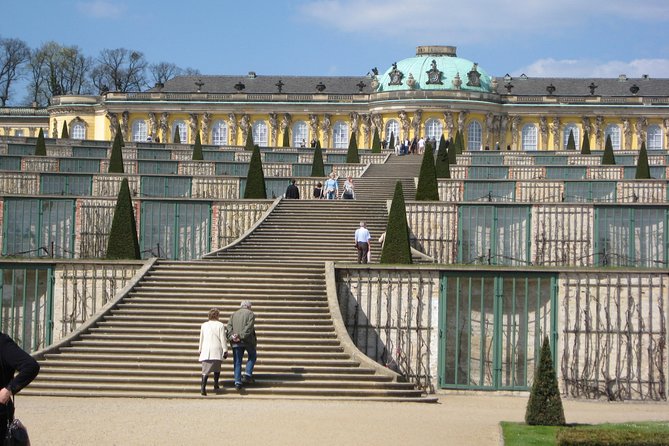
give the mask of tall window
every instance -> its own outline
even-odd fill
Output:
[[[387,122],[386,125],[385,137],[386,141],[390,142],[391,133],[394,136],[396,142],[399,140],[400,136],[400,125],[398,121],[393,119]]]
[[[254,122],[252,127],[252,131],[254,144],[265,148],[268,144],[268,132],[267,125],[265,121],[260,120]]]
[[[467,128],[467,151],[477,151],[482,149],[482,128],[481,124],[477,121],[472,121]]]
[[[574,141],[576,150],[580,150],[580,134],[578,126],[576,124],[570,123],[565,126],[563,133],[563,141],[562,148],[566,150],[570,131],[573,132]]]
[[[443,126],[440,120],[436,119],[428,119],[425,124],[426,133],[427,139],[434,139],[438,143],[443,133]]]
[[[135,120],[132,125],[132,140],[137,142],[138,141],[146,141],[147,137],[147,126],[146,121],[142,120]],[[185,143],[186,141],[181,140]]]
[[[14,136],[21,137],[23,136],[23,130],[21,129],[15,129],[14,132]]]
[[[175,120],[173,123],[171,132],[170,137],[173,138],[175,133],[175,130],[178,125],[181,143],[186,143],[188,142],[187,135],[187,126],[184,120]]]
[[[662,133],[661,129],[659,125],[650,125],[647,130],[647,150],[662,150],[663,145],[662,144]]]
[[[70,138],[73,139],[77,139],[82,140],[86,138],[86,127],[84,123],[82,122],[76,122],[72,124],[71,125],[70,134]]]
[[[342,121],[337,121],[333,127],[333,144],[334,148],[348,148],[348,131],[349,131],[347,123]]]
[[[228,127],[225,121],[220,120],[215,122],[212,128],[212,144],[221,146],[222,145],[228,145]]]
[[[521,143],[522,147],[522,150],[529,151],[537,151],[537,127],[533,124],[526,124],[522,129],[522,139]]]
[[[607,137],[610,136],[613,150],[620,150],[621,146],[621,140],[620,127],[615,124],[611,124],[606,127],[604,135],[604,144],[605,144]]]
[[[306,146],[309,144],[308,133],[309,132],[307,124],[305,121],[297,121],[293,126],[292,136],[293,138],[292,143],[292,147],[299,147],[303,145]]]

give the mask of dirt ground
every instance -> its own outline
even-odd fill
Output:
[[[185,399],[71,398],[19,396],[16,401],[18,418],[28,427],[33,446],[60,445],[266,445],[501,445],[499,421],[523,421],[527,396],[440,394],[438,404],[364,402],[348,401],[253,399],[219,396]],[[669,403],[614,403],[564,400],[565,412],[568,423],[589,423],[660,420],[669,421]]]

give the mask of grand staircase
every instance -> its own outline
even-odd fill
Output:
[[[254,384],[237,391],[232,382],[232,359],[225,360],[221,389],[214,393],[210,379],[208,395],[300,398],[367,399],[390,401],[434,401],[410,383],[400,382],[397,376],[360,354],[351,343],[331,312],[338,305],[328,300],[324,261],[356,262],[353,233],[364,220],[373,234],[372,257],[376,262],[381,250],[377,240],[385,228],[387,217],[385,200],[354,200],[282,200],[259,226],[244,239],[199,261],[183,262],[157,261],[132,289],[93,324],[70,341],[45,352],[40,358],[42,369],[39,376],[23,393],[32,395],[142,397],[199,397],[200,366],[197,361],[199,328],[211,307],[219,307],[224,323],[243,299],[253,302],[259,345]]]

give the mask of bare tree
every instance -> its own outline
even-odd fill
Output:
[[[149,70],[152,79],[154,83],[164,83],[173,78],[180,75],[183,70],[174,64],[169,62],[161,62],[156,64],[152,64],[149,66]]]
[[[101,91],[112,90],[120,92],[139,91],[146,85],[146,72],[148,64],[142,52],[120,48],[116,49],[106,49],[102,50],[95,66],[91,73],[91,78],[93,85]]]
[[[86,94],[90,92],[87,80],[87,74],[90,70],[91,59],[85,56],[77,46],[66,47],[54,42],[47,42],[34,52],[31,58],[31,69],[32,73],[31,86],[35,91],[30,93],[33,97],[42,98],[49,102],[52,96],[67,94]]]
[[[12,38],[0,38],[0,104],[5,107],[7,101],[10,97],[10,89],[13,82],[22,76],[22,70],[24,66],[29,59],[30,54],[30,50],[27,44],[23,40]]]
[[[49,103],[49,98],[46,94],[45,84],[46,64],[46,53],[40,49],[35,49],[31,51],[28,67],[30,79],[28,86],[28,103],[34,103],[41,107]]]

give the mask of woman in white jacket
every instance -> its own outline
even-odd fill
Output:
[[[199,360],[202,364],[201,395],[206,395],[206,386],[209,373],[213,372],[214,380],[214,390],[218,390],[221,366],[222,359],[227,359],[227,344],[224,324],[219,321],[219,311],[216,307],[209,311],[208,316],[209,320],[201,325],[199,345]]]

